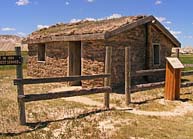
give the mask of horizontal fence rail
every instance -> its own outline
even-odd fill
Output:
[[[77,76],[62,77],[48,78],[33,78],[29,79],[31,78],[27,79],[15,79],[14,81],[14,85],[23,84],[33,84],[48,83],[66,82],[75,81],[87,80],[91,80],[101,78],[110,78],[111,75],[109,74],[99,74],[97,75],[93,75]]]
[[[86,89],[71,90],[58,92],[53,92],[41,94],[36,94],[20,95],[18,97],[19,99],[25,102],[37,101],[44,100],[56,99],[64,97],[71,97],[76,96],[89,95],[94,94],[108,92],[112,92],[111,87],[97,87],[89,89],[84,88]]]
[[[165,84],[164,80],[163,82],[158,82],[152,83],[142,84],[136,85],[132,87],[131,92],[143,91],[151,89],[160,88],[164,86]]]
[[[158,73],[165,72],[165,69],[151,69],[147,70],[141,70],[137,71],[132,75],[133,77],[144,76],[153,75]]]
[[[193,75],[193,70],[189,71],[182,71],[181,75],[182,73],[182,76],[186,76]]]
[[[132,76],[133,77],[146,76],[158,74],[162,73],[165,74],[165,69],[152,69],[148,70],[140,70],[135,72]],[[186,76],[193,75],[193,70],[189,71],[182,71],[182,76]]]

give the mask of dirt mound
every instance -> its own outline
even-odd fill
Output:
[[[15,35],[0,35],[0,51],[13,51],[15,50],[15,46],[21,46],[22,50],[22,51],[26,51],[28,50],[27,45],[21,45],[21,42],[23,38]]]

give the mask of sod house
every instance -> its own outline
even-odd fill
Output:
[[[154,16],[127,16],[119,18],[94,21],[81,21],[76,23],[62,24],[58,24],[34,32],[27,37],[23,42],[28,44],[29,55],[28,62],[28,75],[35,77],[51,77],[75,75],[91,75],[104,73],[105,61],[105,55],[106,47],[112,47],[111,60],[111,83],[113,87],[124,85],[125,71],[125,47],[130,47],[130,52],[131,74],[135,74],[135,71],[139,70],[150,69],[165,68],[166,57],[170,56],[173,47],[180,47],[180,43]],[[165,76],[162,74],[151,77],[132,77],[132,84],[139,82],[158,80]],[[98,79],[96,80],[78,82],[74,85],[91,86],[99,86],[103,85],[103,79]]]

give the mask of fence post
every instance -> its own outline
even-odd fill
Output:
[[[21,125],[25,125],[26,124],[25,109],[25,104],[22,100],[18,98],[19,114],[19,121]],[[22,64],[20,65],[16,65],[16,71],[17,79],[22,79],[23,77],[23,71]],[[20,95],[24,95],[24,93],[23,84],[18,84],[17,86],[17,90],[18,96]],[[16,55],[21,56],[21,47],[15,47]]]
[[[179,48],[176,48],[176,57],[179,58]]]
[[[131,101],[130,93],[131,91],[131,68],[130,53],[130,47],[125,47],[125,103],[127,107]]]
[[[107,46],[106,49],[105,64],[105,74],[111,74],[111,59],[112,51],[112,47]],[[104,107],[107,109],[109,109],[110,96],[109,92],[107,93],[105,93],[104,96]],[[111,78],[105,78],[104,81],[104,86],[111,86]]]

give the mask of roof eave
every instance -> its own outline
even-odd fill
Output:
[[[97,40],[104,40],[105,38],[105,34],[103,33],[97,33],[93,34],[84,34],[78,35],[62,36],[53,36],[37,39],[27,39],[22,41],[22,43],[27,44],[32,44],[43,43],[54,42],[69,41],[84,41],[88,40],[86,41]]]
[[[165,28],[154,16],[149,16],[147,17],[146,17],[135,22],[130,24],[127,24],[119,28],[112,31],[108,32],[105,33],[105,39],[111,38],[112,37],[123,32],[128,31],[138,26],[146,24],[151,22],[152,24],[152,21],[155,21],[154,24],[166,37],[170,39],[173,44],[177,47],[181,47],[181,43]]]
[[[142,19],[140,19],[133,23],[129,24],[127,24],[119,28],[112,31],[108,32],[105,33],[105,39],[111,38],[112,37],[123,32],[130,30],[136,27],[147,23],[152,22],[153,18],[154,20],[153,16],[150,16],[146,17]]]

